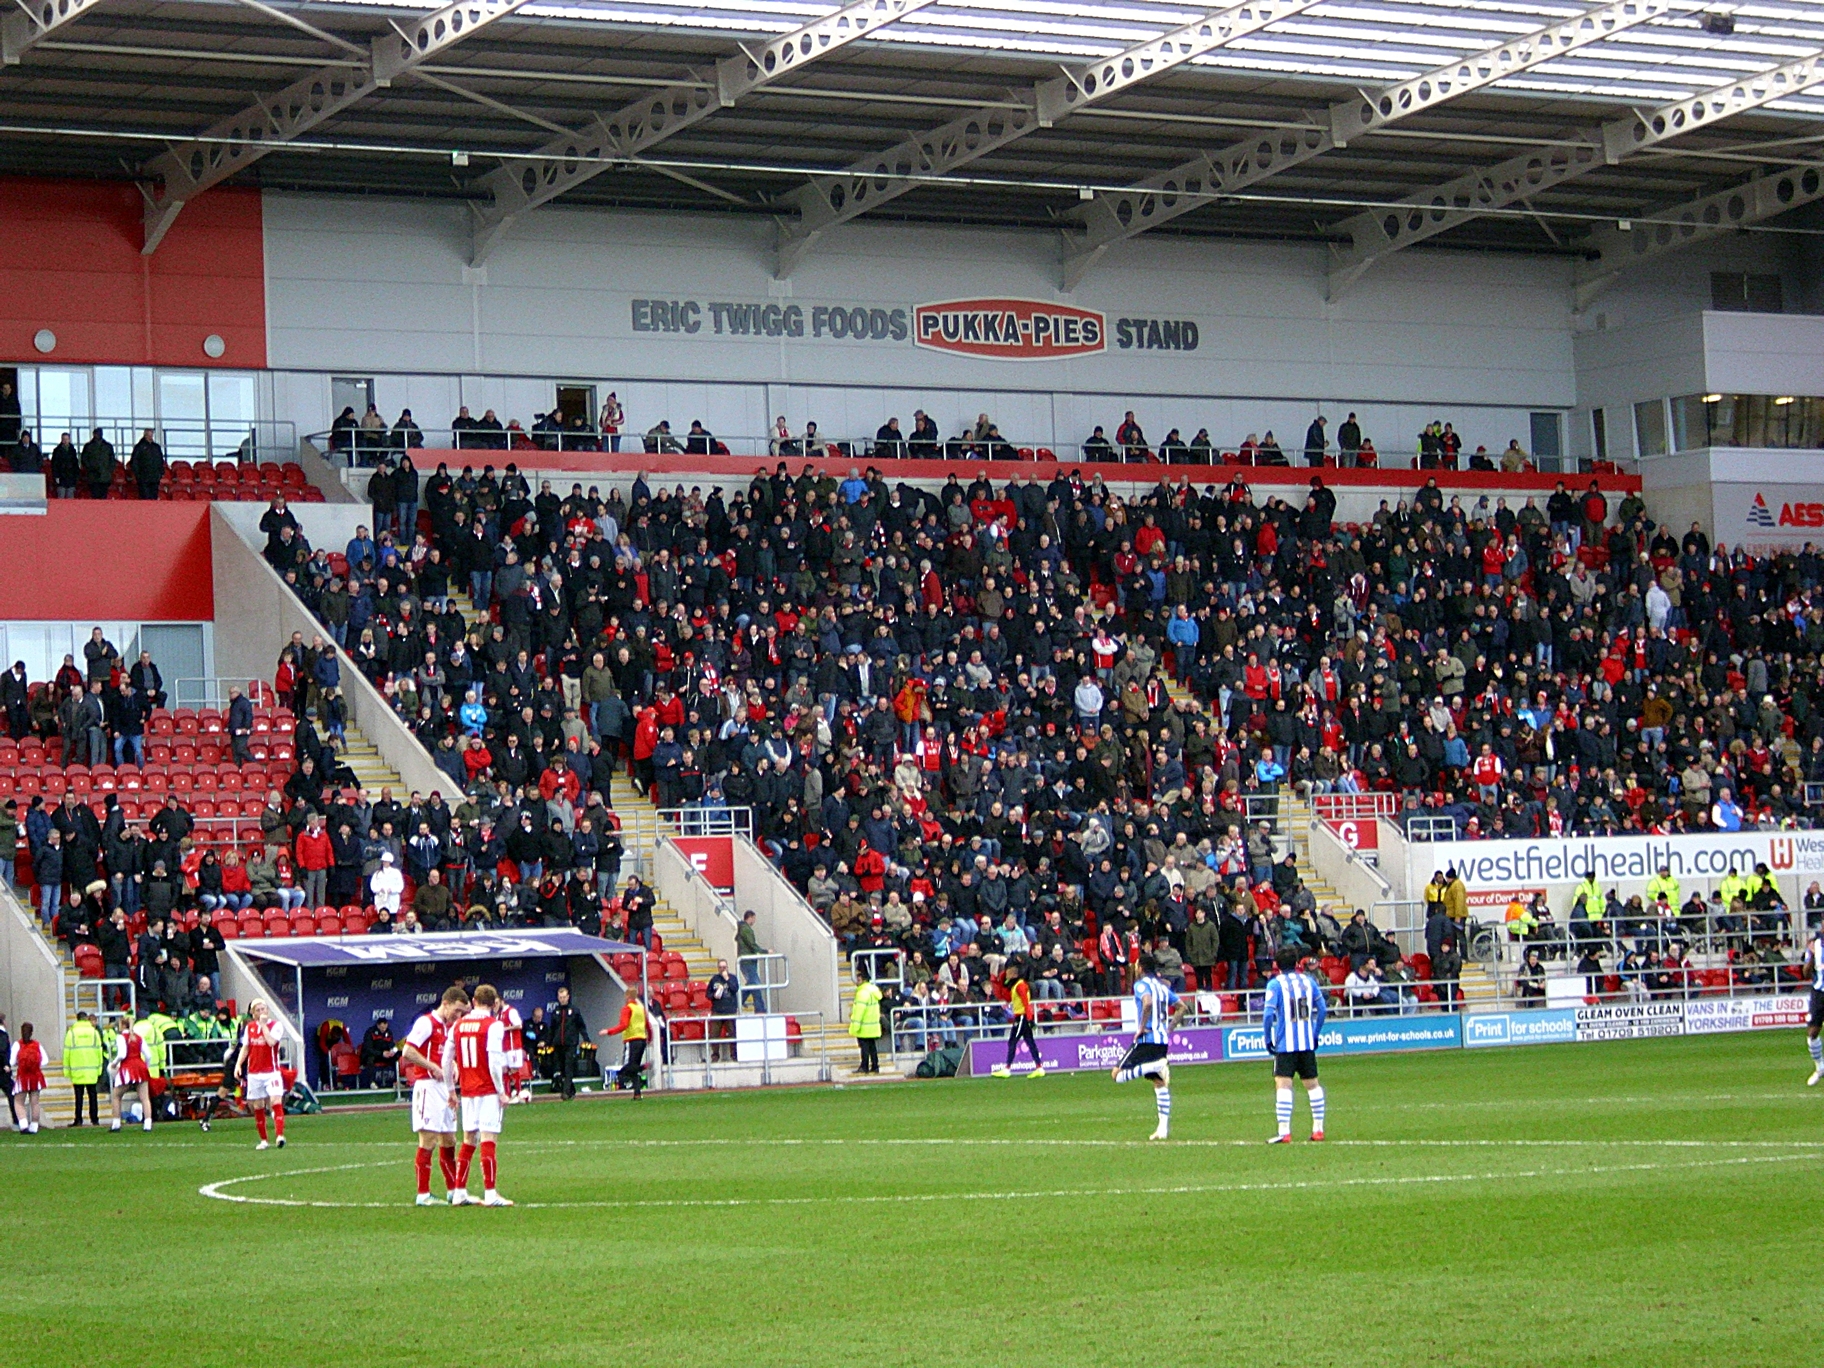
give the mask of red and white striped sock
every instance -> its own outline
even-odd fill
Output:
[[[484,1191],[491,1192],[496,1189],[497,1169],[496,1143],[491,1140],[482,1140],[479,1147],[484,1183]]]
[[[431,1151],[420,1147],[416,1152],[416,1167],[417,1191],[419,1195],[428,1195],[430,1191],[432,1167]]]
[[[456,1152],[454,1145],[445,1145],[438,1148],[439,1163],[446,1190],[458,1187]]]

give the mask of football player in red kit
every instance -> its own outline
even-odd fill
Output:
[[[516,1008],[503,1000],[496,1014],[503,1027],[503,1043],[506,1061],[507,1100],[511,1103],[522,1103],[531,1101],[527,1088],[532,1074],[524,1046],[523,1020]]]
[[[412,1127],[416,1135],[417,1206],[439,1205],[430,1192],[432,1152],[437,1151],[446,1191],[452,1193],[457,1189],[456,1142],[457,1121],[447,1070],[449,1027],[468,1010],[469,998],[461,986],[446,989],[438,1006],[418,1017],[401,1045],[402,1077],[412,1085]]]
[[[457,1164],[457,1185],[450,1195],[451,1205],[473,1204],[476,1200],[467,1193],[467,1174],[472,1160],[479,1151],[485,1192],[479,1204],[498,1207],[514,1205],[497,1192],[496,1141],[502,1127],[503,1104],[508,1090],[504,1026],[496,1014],[500,999],[492,985],[480,984],[473,993],[473,1011],[459,1019],[451,1030],[448,1050],[457,1076],[463,1138]]]
[[[278,1058],[281,1031],[266,1002],[257,998],[249,1005],[250,1018],[233,1072],[243,1082],[245,1099],[253,1113],[259,1138],[256,1150],[269,1149],[267,1118],[269,1110],[276,1130],[277,1148],[285,1148],[285,1117],[283,1103],[285,1088]]]

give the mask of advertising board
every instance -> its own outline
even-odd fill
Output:
[[[1463,1042],[1466,1048],[1482,1048],[1495,1046],[1570,1043],[1577,1039],[1575,1010],[1568,1008],[1471,1014],[1463,1018]]]
[[[1804,1027],[1808,1019],[1808,998],[1803,992],[1776,995],[1726,998],[1698,998],[1684,1004],[1684,1030],[1686,1034],[1703,1034],[1763,1029]]]
[[[1576,1038],[1579,1042],[1634,1039],[1678,1035],[1683,1033],[1683,1003],[1676,1001],[1584,1005],[1570,1010],[1574,1012]]]
[[[1038,1037],[1039,1053],[1047,1072],[1115,1068],[1133,1043],[1132,1033],[1043,1036]],[[1225,1031],[1216,1026],[1183,1029],[1172,1034],[1167,1062],[1174,1065],[1220,1062],[1224,1057]],[[969,1051],[971,1076],[982,1077],[1005,1061],[1005,1045],[1003,1040],[973,1041]],[[1016,1074],[1031,1073],[1032,1066],[1024,1049],[1011,1070]]]
[[[1429,1014],[1406,1017],[1396,1016],[1328,1020],[1319,1036],[1319,1054],[1348,1055],[1422,1049],[1455,1048],[1462,1044],[1461,1018],[1455,1014]],[[1224,1044],[1224,1057],[1233,1060],[1263,1060],[1269,1057],[1263,1028],[1258,1025],[1229,1027]]]

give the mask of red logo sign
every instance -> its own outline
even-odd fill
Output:
[[[1048,360],[1105,352],[1108,336],[1103,313],[1063,304],[1030,300],[989,298],[925,304],[915,308],[914,340],[918,346],[962,355],[1003,360]]]
[[[734,868],[732,838],[728,836],[681,836],[672,838],[673,844],[682,852],[693,868],[707,880],[712,887],[723,893],[732,893],[734,889]]]

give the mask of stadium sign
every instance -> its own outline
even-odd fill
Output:
[[[1718,483],[1712,487],[1715,535],[1732,546],[1739,545],[1757,553],[1799,549],[1807,542],[1824,543],[1824,505],[1817,485],[1781,484]]]
[[[1456,1048],[1463,1043],[1461,1019],[1456,1013],[1342,1019],[1330,1018],[1319,1035],[1318,1053],[1328,1055],[1347,1055],[1421,1049]],[[1269,1057],[1263,1027],[1255,1025],[1229,1028],[1224,1044],[1224,1058],[1235,1060],[1261,1060]]]
[[[1626,881],[1645,882],[1665,866],[1679,880],[1718,880],[1731,873],[1746,873],[1763,862],[1776,874],[1824,875],[1824,832],[1784,831],[1745,831],[1733,833],[1714,832],[1664,837],[1626,837],[1417,842],[1409,846],[1409,878],[1423,882],[1436,870],[1457,869],[1471,892],[1575,884],[1591,873],[1604,888]]]
[[[1681,1035],[1684,1031],[1684,1004],[1676,1001],[1663,1001],[1574,1007],[1576,1039],[1580,1042],[1632,1039]]]
[[[1576,1015],[1573,1009],[1542,1009],[1520,1012],[1477,1013],[1463,1019],[1463,1045],[1468,1048],[1574,1042],[1576,1038]]]
[[[1039,1054],[1047,1071],[1108,1070],[1118,1066],[1132,1044],[1132,1034],[1087,1034],[1072,1036],[1045,1036],[1038,1038]],[[1169,1064],[1195,1064],[1219,1062],[1224,1058],[1224,1030],[1216,1027],[1187,1028],[1172,1034],[1168,1056]],[[969,1051],[969,1074],[983,1078],[1004,1062],[1005,1046],[1000,1040],[973,1041]],[[1024,1051],[1010,1069],[1016,1074],[1031,1073],[1032,1066]]]
[[[921,304],[914,311],[913,340],[919,347],[983,359],[1006,360],[1052,360],[1103,353],[1107,347],[1106,317],[1101,312],[1053,302],[1005,298],[984,298]]]
[[[1805,994],[1782,994],[1773,996],[1695,999],[1684,1004],[1684,1029],[1686,1034],[1701,1034],[1766,1029],[1804,1027],[1808,1019],[1808,1002]]]

